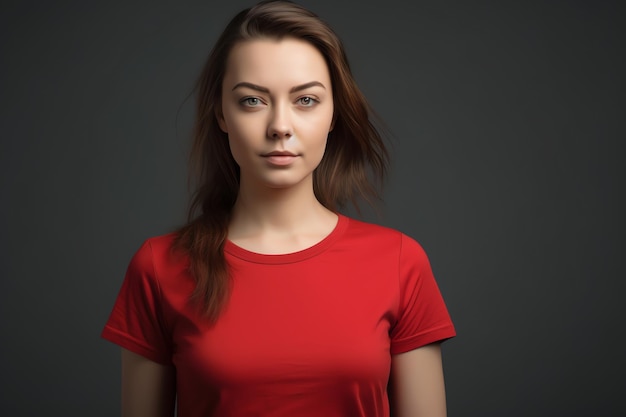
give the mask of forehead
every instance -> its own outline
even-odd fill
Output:
[[[263,38],[236,43],[228,57],[224,79],[224,88],[243,81],[261,85],[273,89],[290,88],[294,86],[312,81],[322,82],[328,89],[330,85],[330,76],[326,62],[322,54],[312,45],[305,41],[293,38],[275,39],[269,39]]]

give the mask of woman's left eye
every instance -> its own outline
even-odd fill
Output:
[[[310,107],[314,105],[314,104],[318,101],[311,97],[306,96],[298,99],[298,102],[305,107]]]

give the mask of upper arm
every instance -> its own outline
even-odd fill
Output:
[[[173,367],[159,364],[144,357],[122,348],[122,417],[170,417],[174,416],[175,396],[175,373]]]
[[[390,399],[394,417],[446,417],[446,405],[444,381],[440,343],[434,343],[403,353],[392,355],[391,370],[391,380]]]

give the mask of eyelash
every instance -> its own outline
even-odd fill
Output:
[[[255,107],[264,102],[257,97],[245,97],[239,101],[243,106],[248,107]],[[304,96],[297,99],[296,102],[300,102],[304,107],[312,107],[320,102],[319,100],[313,97],[309,96]],[[309,104],[303,103],[303,100],[310,100]],[[256,104],[249,103],[254,99],[258,103]]]
[[[318,103],[321,102],[310,96],[305,96],[297,99],[296,102],[300,102],[304,107],[312,107]],[[302,101],[305,100],[309,100],[309,104],[304,104]]]
[[[310,96],[305,96],[297,99],[297,101],[301,102],[305,107],[311,107],[319,103],[319,100],[316,99]],[[311,103],[307,104],[302,103],[302,99],[303,100],[306,99],[310,100],[310,102]]]
[[[252,104],[250,102],[251,100],[255,100],[259,103],[261,103],[261,101],[259,98],[255,97],[246,97],[242,99],[241,98],[240,103],[243,105],[247,107],[255,107],[258,105]]]

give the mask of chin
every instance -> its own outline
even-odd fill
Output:
[[[299,186],[305,184],[311,175],[303,176],[296,176],[291,173],[289,174],[286,172],[284,173],[289,175],[281,175],[277,176],[272,175],[264,177],[261,182],[267,187],[274,189],[284,189]]]
[[[298,186],[303,182],[300,181],[270,181],[266,182],[266,188],[277,189],[286,189]]]

